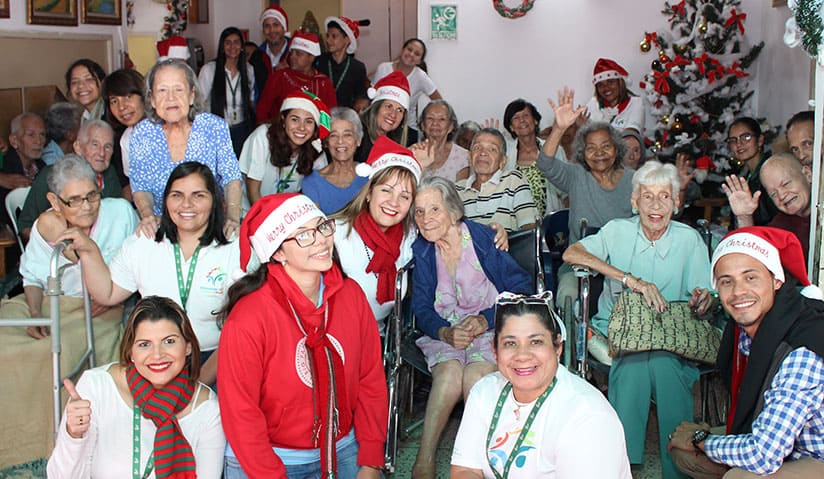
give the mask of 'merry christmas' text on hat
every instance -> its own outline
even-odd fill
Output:
[[[318,132],[318,138],[312,141],[312,146],[319,152],[322,150],[321,141],[328,136],[330,130],[331,120],[329,109],[321,99],[310,92],[301,90],[295,90],[286,97],[283,102],[280,109],[281,112],[296,108],[306,111],[310,114],[315,121]]]
[[[366,163],[361,163],[356,166],[356,173],[360,176],[367,177],[371,177],[381,170],[394,166],[399,166],[407,169],[415,176],[416,181],[420,181],[422,174],[421,166],[410,150],[393,141],[384,135],[376,139],[368,157]]]
[[[260,22],[263,23],[266,19],[270,18],[274,18],[281,24],[284,29],[288,31],[288,16],[285,11],[278,5],[272,5],[263,11],[260,17]]]
[[[253,250],[262,264],[267,263],[285,240],[299,228],[312,219],[326,217],[313,201],[304,195],[296,193],[279,193],[265,196],[256,201],[242,222],[239,241],[241,268],[245,271]]]
[[[170,59],[176,59],[187,60],[190,58],[190,54],[186,39],[180,36],[174,35],[165,40],[158,41],[156,46],[158,54],[158,61],[162,61]]]
[[[805,296],[818,299],[824,299],[824,295],[818,287],[812,286],[808,278],[803,252],[799,241],[793,233],[777,228],[752,226],[740,228],[729,233],[718,245],[713,254],[711,266],[711,279],[713,287],[717,289],[716,282],[715,267],[720,258],[728,254],[737,253],[752,257],[761,263],[780,281],[785,282],[785,268],[803,287],[801,293]]]
[[[357,40],[360,33],[358,23],[346,17],[337,17],[331,16],[326,18],[324,23],[327,31],[328,32],[330,24],[334,22],[346,35],[349,39],[350,43],[346,51],[347,54],[354,54],[357,49]]]
[[[628,82],[629,76],[628,72],[623,67],[613,60],[604,58],[599,58],[594,67],[592,84],[596,84],[602,81],[610,79],[623,79]]]
[[[298,30],[293,33],[290,45],[290,51],[295,50],[300,50],[317,57],[321,54],[319,39],[315,34],[299,30]]]
[[[399,71],[393,71],[393,72],[379,80],[374,86],[368,89],[368,97],[375,102],[386,99],[395,101],[408,110],[410,101],[410,88],[409,83],[405,75]]]

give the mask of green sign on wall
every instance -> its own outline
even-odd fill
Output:
[[[431,39],[442,39],[453,40],[457,39],[457,5],[431,5]]]

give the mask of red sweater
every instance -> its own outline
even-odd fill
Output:
[[[256,120],[258,124],[268,122],[279,114],[282,103],[286,96],[296,90],[307,90],[316,95],[324,102],[329,109],[337,106],[337,99],[335,89],[328,77],[313,69],[313,75],[309,76],[290,68],[273,70],[269,75],[258,100],[256,111]]]
[[[285,467],[271,447],[310,449],[315,447],[312,442],[313,412],[313,390],[304,382],[312,377],[302,353],[304,335],[299,328],[286,300],[287,294],[307,328],[323,321],[323,307],[315,309],[294,283],[280,286],[270,275],[262,287],[242,298],[231,311],[221,335],[218,369],[219,399],[223,426],[227,439],[249,479],[285,477]],[[359,445],[358,465],[383,466],[388,414],[387,389],[382,365],[380,340],[374,317],[361,289],[353,280],[343,278],[338,268],[334,266],[324,276],[323,304],[329,307],[327,334],[340,344],[344,364],[346,393],[354,424],[340,424],[341,438],[354,426],[356,439]],[[282,268],[279,264],[269,268]]]

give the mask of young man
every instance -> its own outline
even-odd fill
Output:
[[[249,58],[249,62],[254,68],[257,95],[262,91],[270,73],[277,69],[284,68],[288,66],[286,61],[290,40],[286,34],[288,30],[288,17],[285,11],[278,5],[272,5],[262,12],[260,19],[265,40]]]
[[[712,435],[706,426],[684,422],[671,435],[668,447],[678,468],[693,478],[824,477],[824,332],[824,304],[821,290],[809,284],[800,245],[792,233],[770,227],[747,227],[732,231],[716,248],[712,262],[712,280],[724,308],[733,320],[727,324],[717,359],[718,369],[730,387],[731,401],[726,435]],[[799,293],[798,284],[807,285]]]
[[[359,36],[359,23],[348,18],[342,17],[329,17],[325,20],[327,52],[320,55],[315,61],[315,68],[322,73],[329,77],[335,89],[338,105],[353,108],[359,113],[368,107],[367,87],[368,83],[365,64],[354,58],[357,47],[357,40]]]

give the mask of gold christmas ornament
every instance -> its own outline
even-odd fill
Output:
[[[665,115],[661,118],[661,122],[665,125],[669,123],[669,115]]]
[[[672,130],[676,132],[680,132],[683,128],[683,124],[680,119],[676,119],[673,123],[672,126]]]
[[[648,42],[646,38],[640,42],[640,50],[645,53],[650,51],[651,47],[651,45],[649,41]]]
[[[708,27],[706,22],[701,22],[698,27],[698,29],[699,33],[704,34],[706,34]]]
[[[655,142],[655,147],[660,150],[662,148],[662,144],[660,140]]]
[[[676,45],[672,46],[676,53],[682,54],[687,50],[687,46],[685,45],[674,44]]]

